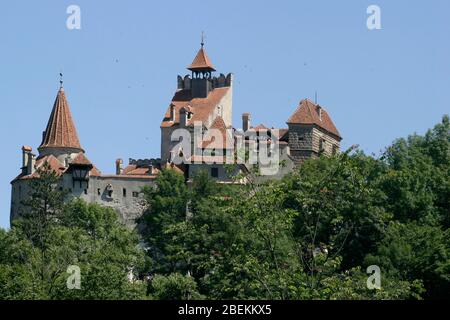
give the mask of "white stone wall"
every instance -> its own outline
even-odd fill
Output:
[[[117,176],[91,177],[88,183],[84,182],[81,184],[76,180],[74,185],[71,174],[65,174],[62,178],[62,186],[65,190],[69,190],[69,194],[68,199],[76,197],[84,200],[88,203],[95,203],[115,209],[118,212],[119,220],[132,229],[135,225],[135,219],[141,216],[145,208],[143,196],[140,192],[144,186],[154,186],[154,180],[150,179],[134,178]],[[28,184],[30,180],[15,180],[12,185],[11,212],[10,217],[11,221],[17,218],[23,208],[21,202],[26,199],[29,193],[30,189]],[[107,185],[111,185],[113,190],[112,197],[107,197]],[[133,196],[133,192],[138,193],[137,197]],[[124,189],[127,191],[124,196]]]
[[[11,222],[16,218],[17,218],[22,210],[23,210],[22,201],[26,199],[29,193],[30,188],[28,187],[29,180],[15,180],[12,184],[11,202],[10,217],[10,222]]]
[[[229,89],[226,94],[225,94],[221,100],[218,105],[220,107],[220,111],[216,108],[215,110],[216,114],[212,120],[214,120],[217,116],[221,116],[223,119],[226,126],[228,127],[232,126],[232,106],[233,88],[232,81]]]

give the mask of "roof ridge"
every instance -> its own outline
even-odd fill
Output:
[[[309,104],[310,101],[307,99],[306,99],[308,111],[312,119],[313,118],[314,120],[314,116],[312,112],[311,107]]]

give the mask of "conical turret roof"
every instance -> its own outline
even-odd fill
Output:
[[[212,64],[205,50],[202,45],[196,56],[190,66],[188,66],[188,69],[192,71],[215,71],[215,69]]]
[[[77,149],[82,152],[85,152],[81,147],[75,125],[73,121],[68,102],[63,88],[61,87],[58,92],[46,129],[44,133],[42,142],[38,149],[41,151],[47,148],[70,148]]]

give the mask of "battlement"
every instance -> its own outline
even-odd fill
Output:
[[[215,76],[210,78],[204,77],[206,78],[196,78],[192,79],[190,75],[186,75],[182,78],[179,74],[177,77],[177,89],[180,90],[186,89],[187,90],[191,90],[193,86],[193,82],[200,80],[208,83],[211,90],[216,88],[227,87],[231,87],[233,80],[233,75],[234,74],[230,73],[225,76],[222,72],[219,76]]]
[[[161,163],[161,159],[157,158],[157,159],[152,158],[150,159],[135,159],[129,158],[129,165],[134,165],[137,167],[151,167],[159,165]]]

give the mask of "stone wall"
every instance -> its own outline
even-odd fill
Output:
[[[324,130],[314,125],[294,124],[289,124],[289,140],[290,154],[294,161],[298,164],[309,158],[318,157],[321,153],[330,156],[339,151],[340,143],[338,138]]]
[[[29,183],[29,180],[15,180],[12,184],[11,202],[10,217],[10,222],[11,222],[19,216],[20,212],[22,212],[23,208],[23,206],[21,202],[27,198],[30,190],[28,183]]]
[[[61,186],[65,189],[69,191],[68,199],[76,198],[80,198],[84,200],[88,203],[95,203],[112,208],[117,211],[120,221],[130,228],[136,227],[135,219],[141,216],[145,208],[144,200],[141,191],[144,186],[152,186],[155,184],[153,179],[128,176],[113,176],[91,177],[88,182],[73,181],[71,174],[64,174],[61,181]],[[29,185],[29,180],[15,180],[12,185],[11,209],[10,218],[11,221],[18,217],[23,209],[21,202],[27,198],[30,190]]]
[[[142,178],[127,176],[111,176],[91,177],[89,180],[89,185],[84,184],[80,187],[76,182],[74,186],[70,175],[64,175],[65,185],[69,190],[72,187],[71,195],[82,199],[89,203],[95,203],[115,209],[118,213],[120,221],[131,228],[135,226],[135,219],[142,215],[144,208],[143,196],[140,192],[144,186],[151,186],[155,184],[153,179]]]

